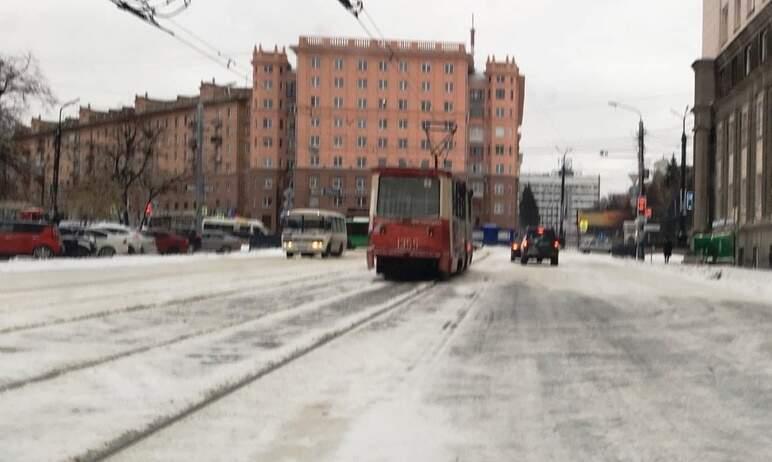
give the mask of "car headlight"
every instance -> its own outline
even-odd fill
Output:
[[[285,245],[285,248],[292,248],[293,246],[293,242],[291,241],[286,241],[284,245]]]

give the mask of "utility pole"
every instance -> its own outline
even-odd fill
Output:
[[[685,246],[687,238],[686,224],[687,210],[686,202],[687,190],[686,153],[687,146],[686,123],[686,119],[691,108],[687,105],[683,114],[671,109],[672,113],[682,119],[683,127],[681,141],[681,170],[680,193],[679,216],[679,232],[678,239],[680,244]]]
[[[573,148],[569,148],[562,150],[556,146],[557,153],[562,154],[561,173],[561,189],[559,219],[559,239],[563,245],[565,241],[564,229],[565,213],[566,215],[565,204],[565,187],[566,165],[566,156],[573,151]]]
[[[57,128],[55,135],[55,150],[53,170],[52,193],[53,218],[57,223],[59,220],[58,193],[60,164],[62,137],[62,113],[65,108],[79,102],[79,98],[67,102],[60,106]]]
[[[196,140],[195,163],[195,189],[196,207],[195,224],[196,232],[200,235],[203,229],[202,226],[203,217],[202,212],[203,208],[204,196],[203,158],[204,118],[204,108],[203,103],[200,98],[197,106],[196,125]]]
[[[642,114],[637,108],[617,102],[611,101],[607,104],[614,108],[626,110],[634,113],[639,116],[638,132],[637,136],[638,146],[638,180],[639,182],[638,195],[635,206],[636,210],[636,235],[635,239],[636,247],[636,260],[639,260],[642,256],[641,254],[643,238],[643,221],[640,208],[638,205],[641,198],[645,197],[645,165],[644,161],[645,149],[645,129]]]

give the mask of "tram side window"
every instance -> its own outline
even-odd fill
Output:
[[[466,188],[464,184],[458,182],[454,182],[453,186],[454,192],[454,217],[461,219],[466,219],[467,215],[467,199]]]

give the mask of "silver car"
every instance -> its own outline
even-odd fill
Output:
[[[215,230],[205,230],[202,235],[201,242],[201,251],[212,251],[220,253],[228,253],[232,251],[240,251],[242,244],[241,239],[230,234]]]

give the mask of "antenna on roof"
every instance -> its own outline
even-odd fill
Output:
[[[472,14],[472,24],[470,32],[471,46],[471,54],[473,58],[474,56],[475,42],[475,35],[474,18],[474,14]]]

